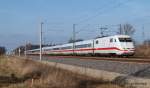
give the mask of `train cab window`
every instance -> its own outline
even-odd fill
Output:
[[[126,42],[132,42],[132,39],[130,38],[126,38]]]
[[[96,44],[98,44],[98,40],[97,39]]]
[[[114,39],[114,42],[116,42],[116,39]]]
[[[122,42],[132,42],[132,39],[130,38],[119,38],[119,41]]]

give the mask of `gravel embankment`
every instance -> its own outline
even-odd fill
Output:
[[[57,58],[47,57],[43,57],[43,61],[44,60],[55,62],[67,64],[75,65],[79,66],[88,67],[90,68],[103,70],[108,71],[120,73],[125,74],[132,75],[140,77],[150,78],[150,64],[133,63],[121,62],[110,61],[94,60],[89,60],[74,58],[66,58],[68,59],[62,58]],[[38,57],[37,57],[33,57],[31,58],[38,59]]]

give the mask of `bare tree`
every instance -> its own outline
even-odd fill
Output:
[[[149,47],[150,43],[150,40],[146,40],[142,43],[145,45],[148,45]]]
[[[135,31],[134,27],[130,24],[126,23],[128,24],[120,24],[120,26],[118,30],[119,30],[118,34],[131,35],[133,35]]]

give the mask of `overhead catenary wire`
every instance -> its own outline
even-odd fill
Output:
[[[97,31],[95,32],[99,31],[99,27],[104,27],[108,29],[107,31],[110,32],[116,32],[116,30],[108,30],[113,27],[117,27],[119,26],[119,24],[113,25],[108,25],[100,26],[100,24],[95,24],[98,26],[95,28],[84,28],[90,26],[92,24],[87,24],[87,25],[83,27],[78,31],[76,33],[78,34],[82,32],[90,32],[95,33],[94,31]],[[115,28],[115,29],[116,29],[117,28]],[[91,29],[92,29],[92,30],[91,31]],[[88,30],[89,31],[87,31],[87,30]]]
[[[86,22],[100,15],[106,13],[104,12],[108,12],[108,11],[119,7],[124,4],[130,1],[131,1],[133,0],[128,0],[124,2],[119,2],[118,4],[113,6],[102,11],[101,11],[103,8],[100,9],[100,11],[97,11],[98,12],[94,15],[82,20],[77,23],[78,24]],[[106,8],[106,6],[104,7]],[[112,9],[110,9],[110,8],[111,8]]]
[[[108,6],[113,4],[111,3],[113,3],[117,0],[111,0],[113,1],[108,0],[110,1],[109,2],[101,5],[101,7],[95,9],[91,9],[93,10],[91,11],[98,12],[101,10],[106,8]],[[85,14],[76,18],[77,19],[83,19],[83,17],[85,17],[89,16],[89,14]],[[81,11],[85,13],[86,12],[87,12],[87,9],[85,9],[86,11]]]
[[[83,19],[82,19],[78,22],[75,24],[83,24],[83,23],[95,18],[100,15],[106,13],[104,12],[108,12],[108,11],[119,7],[124,4],[128,2],[128,1],[132,1],[130,0],[125,0],[127,1],[120,2],[114,5],[108,6],[109,7],[106,6],[98,9],[95,15],[91,16],[87,17],[89,18]],[[84,28],[87,27],[89,24],[86,26],[85,26],[75,33],[78,33],[87,29]],[[53,31],[61,31],[59,30],[50,30]],[[110,9],[110,8],[111,8],[112,9]],[[59,25],[60,25],[60,24],[59,23]]]
[[[86,19],[84,19],[78,22],[77,24],[81,24],[90,20],[102,14],[106,11],[111,10],[107,8],[108,9],[104,9],[103,11],[98,11],[95,15],[91,16]],[[113,9],[117,8],[126,3],[129,1],[130,1],[132,0],[128,0],[125,2],[120,2],[116,5],[112,6],[111,9]],[[82,32],[81,31],[84,29],[81,29],[77,32],[76,33]],[[103,8],[99,9],[102,10]],[[106,8],[106,7],[105,6],[105,8]],[[102,35],[102,32],[101,33]]]

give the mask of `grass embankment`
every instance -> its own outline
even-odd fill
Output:
[[[123,88],[116,85],[106,81],[98,79],[94,79],[84,76],[80,75],[70,72],[53,67],[48,66],[31,60],[28,60],[11,57],[0,57],[0,88]]]

